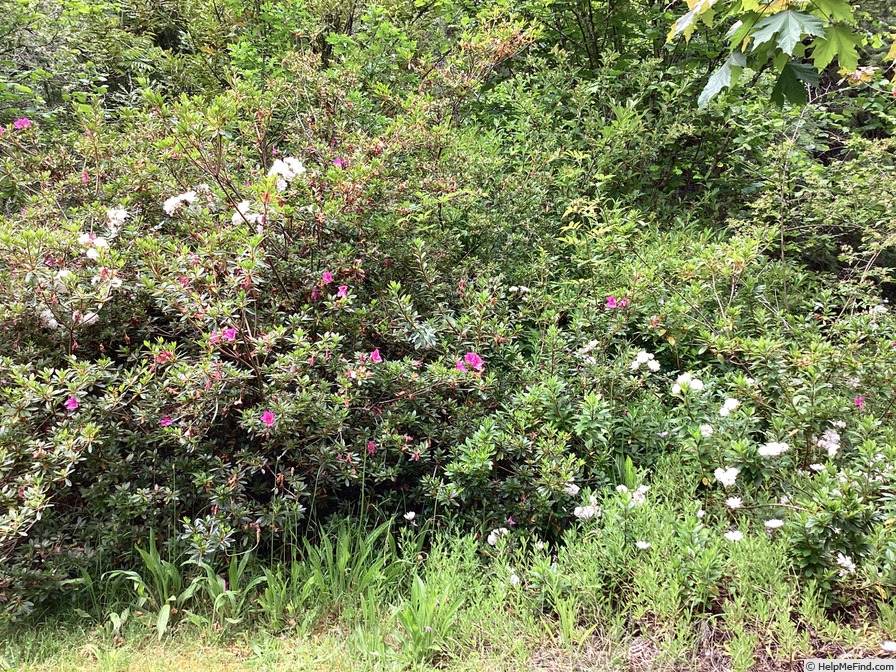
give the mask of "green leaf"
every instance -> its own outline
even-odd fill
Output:
[[[737,51],[730,55],[719,69],[711,76],[698,99],[698,107],[704,108],[714,96],[718,94],[723,88],[728,87],[732,84],[732,79],[736,80],[746,63],[746,57],[743,52]]]
[[[813,0],[811,7],[830,21],[839,21],[851,23],[854,22],[854,14],[853,9],[846,0]]]
[[[765,18],[758,23],[753,33],[754,42],[753,51],[776,36],[776,45],[787,54],[792,55],[795,45],[806,35],[824,36],[824,26],[821,20],[807,13],[790,10],[785,10]]]
[[[160,641],[163,637],[171,614],[171,605],[169,601],[163,605],[160,610],[158,616],[156,626],[158,638]]]
[[[772,101],[779,105],[783,105],[785,100],[797,105],[804,105],[807,101],[807,96],[804,84],[816,85],[819,80],[818,72],[810,65],[792,61],[785,65],[771,94]]]
[[[828,28],[823,37],[819,37],[812,42],[812,56],[815,67],[820,71],[836,59],[841,67],[851,72],[858,68],[858,55],[856,47],[863,39],[847,26],[838,24]]]

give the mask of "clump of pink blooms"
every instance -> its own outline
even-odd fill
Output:
[[[466,372],[468,366],[477,371],[481,371],[484,365],[484,361],[476,352],[467,352],[462,360],[460,359],[456,360],[455,367],[458,371]]]

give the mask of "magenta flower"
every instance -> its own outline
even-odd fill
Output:
[[[378,363],[382,362],[382,357],[380,353],[379,349],[376,349],[370,353],[370,358],[373,363]]]
[[[162,427],[167,427],[173,425],[173,420],[168,416],[166,416],[162,418],[161,417],[160,424]]]
[[[81,182],[84,184],[88,183],[90,178],[89,174],[85,169],[81,174]]]
[[[516,521],[514,520],[512,516],[510,516],[507,521],[508,525],[512,527],[516,525]]]
[[[343,285],[338,287],[337,298],[347,298],[348,296],[348,289],[349,289],[347,285]]]
[[[66,400],[65,404],[65,408],[70,411],[73,411],[79,408],[79,402],[73,395]]]
[[[477,354],[473,352],[467,352],[464,358],[465,363],[477,371],[481,371],[483,367],[484,363],[481,357]]]
[[[370,440],[367,445],[367,449],[368,453],[372,455],[375,454],[376,450],[376,445],[374,441]]]
[[[209,342],[215,344],[220,343],[220,336],[218,332],[216,331],[212,331],[209,335]]]
[[[235,328],[228,328],[223,330],[222,334],[225,340],[231,341],[235,340],[237,331]]]
[[[625,308],[628,304],[628,299],[626,298],[621,298],[618,303],[620,308]]]
[[[605,307],[609,309],[614,309],[618,307],[617,299],[612,295],[607,297]]]
[[[6,129],[1,124],[0,126],[0,136],[1,136],[5,133]]]
[[[275,422],[275,415],[269,410],[267,410],[262,413],[260,418],[263,423],[268,427],[272,427]]]
[[[462,360],[458,359],[459,360],[456,360],[455,366],[456,370],[463,372],[466,372],[466,369]]]
[[[30,119],[24,117],[18,119],[14,121],[13,126],[15,129],[20,130],[28,128],[32,125]]]
[[[859,408],[863,408],[865,402],[862,396],[858,395],[855,399],[854,401],[854,405]]]
[[[333,165],[338,168],[344,168],[346,164],[346,162],[341,158],[337,158],[333,161]]]
[[[316,285],[312,290],[311,295],[310,297],[312,301],[314,301],[318,300],[321,296],[322,295],[320,290]]]
[[[324,285],[329,284],[333,282],[333,276],[332,272],[327,271],[327,272],[322,273],[321,280]]]

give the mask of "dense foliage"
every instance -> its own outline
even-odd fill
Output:
[[[235,563],[237,549],[279,558],[317,522],[335,513],[477,531],[495,545],[508,534],[558,541],[570,526],[596,517],[606,498],[605,522],[639,505],[656,470],[673,468],[692,529],[679,539],[682,574],[714,573],[711,535],[775,534],[800,576],[822,585],[826,600],[850,603],[859,589],[896,590],[896,537],[886,521],[894,512],[896,322],[890,309],[896,228],[894,105],[887,87],[887,41],[850,39],[878,68],[849,62],[851,85],[840,89],[818,29],[792,32],[788,56],[805,41],[818,65],[805,107],[769,106],[781,91],[756,62],[750,95],[697,99],[720,36],[664,46],[669,25],[685,30],[662,3],[500,2],[475,10],[458,3],[404,4],[125,2],[1,3],[10,20],[0,60],[0,292],[0,538],[2,614],[11,619],[71,591],[82,571],[131,567],[157,539],[199,563]],[[696,581],[682,583],[679,598],[691,608],[711,609],[719,588]],[[594,534],[616,534],[603,521]]]

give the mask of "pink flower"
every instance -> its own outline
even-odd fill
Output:
[[[343,285],[338,287],[337,298],[347,298],[348,296],[348,289],[349,289],[347,285]]]
[[[371,352],[370,357],[371,361],[375,363],[379,363],[382,362],[382,357],[380,353],[379,349],[375,349],[375,350]]]
[[[862,396],[858,395],[855,399],[854,401],[854,405],[860,409],[864,407],[865,402]]]
[[[5,127],[1,126],[0,127],[0,136],[2,136],[5,132],[6,131]]]
[[[507,521],[508,525],[512,527],[516,525],[516,521],[514,520],[512,516],[510,516]]]
[[[625,308],[628,304],[628,299],[626,298],[621,298],[618,303],[620,308]]]
[[[414,451],[410,457],[412,461],[418,462],[420,458],[420,455],[418,451]]]
[[[81,174],[81,182],[84,184],[88,183],[90,178],[89,174],[85,169]]]
[[[346,162],[341,158],[337,158],[333,161],[333,165],[338,168],[344,168],[346,164]]]
[[[260,418],[263,423],[268,427],[272,427],[275,422],[275,415],[269,410],[267,410],[262,413]]]
[[[228,328],[223,330],[222,334],[225,340],[230,341],[235,340],[237,331],[235,328]]]
[[[322,283],[325,285],[329,284],[333,282],[333,276],[332,272],[327,271],[322,274],[321,279]]]
[[[173,423],[172,419],[168,416],[166,416],[162,418],[161,417],[160,424],[162,427],[167,427],[172,425]]]
[[[189,287],[190,283],[190,279],[184,276],[180,276],[179,278],[178,276],[178,282],[185,288]]]
[[[28,128],[32,125],[30,119],[24,117],[18,119],[14,121],[13,126],[15,129],[20,130]]]
[[[316,301],[317,300],[321,297],[321,293],[320,289],[316,286],[312,289],[311,295],[310,297],[312,301]]]
[[[65,404],[65,408],[70,411],[73,411],[79,408],[79,402],[73,395],[66,400]]]
[[[465,355],[464,359],[467,365],[478,371],[482,370],[484,363],[481,357],[477,354],[473,352],[469,352]]]
[[[455,366],[456,370],[463,372],[466,372],[466,369],[464,365],[462,360],[458,359],[456,362]]]
[[[618,307],[617,301],[615,297],[611,295],[607,297],[605,307],[609,309],[614,309]]]
[[[209,342],[215,344],[220,343],[220,336],[218,332],[214,331],[209,333]]]
[[[368,441],[367,448],[368,453],[372,455],[375,454],[376,450],[376,446],[375,442],[371,440],[372,441]]]

